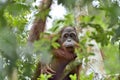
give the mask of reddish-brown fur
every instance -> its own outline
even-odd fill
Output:
[[[59,80],[62,75],[65,68],[67,64],[74,60],[75,60],[76,56],[75,52],[74,54],[74,49],[71,50],[66,48],[63,46],[62,45],[59,39],[57,41],[60,45],[61,46],[57,49],[52,48],[54,49],[52,50],[53,52],[53,58],[51,62],[49,62],[51,63],[46,65],[46,64],[39,63],[36,70],[36,73],[33,80],[37,80],[37,79],[41,73],[50,74],[54,75],[50,78],[48,79],[51,80]],[[63,80],[70,80],[69,76],[70,75],[66,76]],[[62,34],[62,31],[64,30],[61,30],[60,34]],[[76,71],[71,72],[74,73],[78,71]]]

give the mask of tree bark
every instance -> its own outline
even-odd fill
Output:
[[[36,14],[35,19],[33,23],[32,27],[30,31],[28,39],[28,43],[33,43],[35,40],[39,40],[40,37],[40,33],[44,32],[45,28],[46,20],[49,13],[51,4],[52,4],[52,0],[42,0],[40,3],[39,7],[38,5],[38,11],[40,11]]]
[[[75,21],[77,29],[80,28],[80,16],[84,16],[89,14],[88,13],[87,5],[83,5],[84,3],[84,1],[82,0],[76,0],[75,2],[74,13],[75,17]]]
[[[32,45],[35,40],[39,40],[40,39],[40,35],[43,31],[44,33],[47,16],[49,15],[50,8],[52,4],[52,0],[42,0],[39,5],[38,8],[38,12],[35,17],[33,24],[29,33],[28,40],[28,47],[32,48],[30,47],[34,48],[33,47]],[[41,65],[39,62],[36,70],[36,72],[33,76],[32,80],[37,80],[38,76],[39,78],[40,72],[40,70],[39,72]]]
[[[89,56],[88,58],[89,60],[86,64],[85,62],[83,63],[88,65],[81,69],[86,71],[84,72],[87,73],[87,72],[92,73],[93,71],[95,77],[96,72],[97,73],[103,76],[105,75],[104,65],[103,60],[100,49],[98,46],[96,41],[94,40],[90,40],[92,41],[86,42],[87,45],[87,43],[95,45],[92,47],[88,45],[87,46],[88,50],[90,48],[89,52],[87,49],[88,53],[90,52],[96,54],[93,56]],[[88,25],[86,28],[81,28],[80,25],[81,22],[80,19],[81,16],[85,16],[90,15],[88,13],[88,9],[87,5],[84,5],[83,7],[83,0],[76,0],[74,15],[75,15],[75,21],[77,29],[80,35],[81,34],[86,35],[86,32],[90,31],[91,33],[92,31],[92,27],[91,29]],[[97,76],[98,80],[100,76],[98,74],[95,78],[94,76],[94,80]],[[94,70],[91,72],[89,72],[89,69]],[[96,62],[92,62],[95,60],[96,60]]]

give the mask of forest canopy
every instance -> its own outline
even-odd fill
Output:
[[[89,40],[93,39],[98,43],[99,49],[100,47],[104,54],[104,61],[105,69],[106,73],[112,75],[116,74],[120,74],[120,1],[118,0],[54,0],[51,4],[52,6],[56,2],[57,5],[61,5],[65,8],[67,13],[65,14],[63,19],[54,19],[52,23],[52,25],[47,31],[46,27],[47,21],[48,18],[52,19],[52,15],[50,15],[51,8],[46,9],[46,6],[37,6],[36,2],[42,4],[40,1],[36,0],[1,0],[0,3],[0,80],[31,80],[31,75],[32,77],[36,67],[36,63],[40,60],[38,59],[45,59],[43,58],[42,58],[40,53],[43,53],[42,57],[46,56],[47,61],[49,61],[51,57],[51,55],[47,53],[51,52],[51,45],[55,48],[59,46],[56,42],[55,44],[56,37],[51,40],[51,42],[47,39],[41,38],[42,35],[48,35],[58,33],[58,32],[62,27],[70,25],[71,26],[75,26],[75,29],[76,27],[79,34],[85,27],[85,29],[89,29],[85,35],[81,37],[80,38],[80,43],[82,50],[83,48],[83,53],[87,53],[86,49],[85,48],[85,43]],[[30,30],[29,29],[34,22],[34,20],[38,20],[36,19],[40,19],[44,22],[42,22],[45,29],[45,33],[41,35],[40,36],[40,40],[34,42],[31,46],[27,43],[29,43],[29,34]],[[41,75],[40,79],[38,80],[46,80],[47,77],[50,77],[50,75]],[[83,80],[92,80],[92,78],[86,79],[83,74],[82,76]],[[75,80],[75,75],[72,75],[70,79]],[[86,56],[88,55],[82,55],[82,57]],[[45,0],[48,1],[53,1],[51,0]],[[47,46],[45,47],[42,46]]]

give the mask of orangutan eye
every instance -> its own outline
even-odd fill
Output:
[[[71,33],[70,36],[71,38],[75,38],[77,36],[73,33]]]
[[[64,34],[64,38],[68,38],[69,34]]]

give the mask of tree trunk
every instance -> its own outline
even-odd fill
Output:
[[[81,0],[76,0],[75,5],[74,11],[75,19],[75,23],[77,28],[80,28],[80,16],[83,16],[88,15],[88,10],[86,5],[82,5],[85,4],[83,2],[85,1]]]
[[[32,44],[35,40],[39,40],[40,39],[40,35],[43,31],[44,33],[45,28],[46,20],[49,13],[52,2],[52,0],[42,0],[39,5],[38,8],[38,12],[35,17],[35,19],[33,23],[32,27],[29,34],[28,41],[28,47],[32,48],[31,47],[33,48]],[[37,80],[37,79],[40,75],[40,69],[41,65],[42,64],[38,63],[35,73],[33,76],[32,80]]]
[[[85,70],[86,75],[87,73],[91,74],[89,73],[94,73],[94,79],[97,80],[96,78],[100,79],[104,77],[105,73],[104,66],[103,58],[102,57],[100,48],[98,46],[96,41],[94,40],[89,41],[91,42],[86,42],[86,44],[89,43],[87,44],[91,44],[95,45],[91,47],[92,46],[87,45],[88,50],[89,48],[88,54],[90,52],[96,54],[92,56],[90,56],[88,57],[89,61],[87,63],[85,62],[83,63],[87,65],[82,65],[84,66],[83,70]],[[87,5],[83,6],[83,0],[76,0],[75,9],[74,13],[75,17],[76,26],[79,33],[79,34],[83,34],[83,36],[86,35],[86,32],[92,32],[92,29],[88,26],[85,28],[81,28],[80,25],[80,21],[81,23],[80,18],[81,16],[85,16],[88,15],[88,10]],[[90,71],[91,70],[93,71]],[[96,75],[97,74],[99,75]]]
[[[51,4],[52,4],[52,0],[42,0],[40,3],[40,5],[38,7],[39,12],[36,14],[35,19],[33,23],[32,27],[30,31],[28,39],[28,43],[33,43],[34,41],[39,39],[40,33],[42,33],[45,29],[46,20],[49,13]]]

